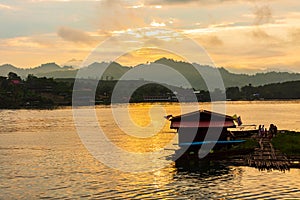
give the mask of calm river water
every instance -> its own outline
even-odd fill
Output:
[[[170,162],[168,158],[174,151],[170,150],[162,151],[157,164],[164,168],[148,172],[132,173],[124,172],[121,168],[132,169],[146,167],[147,161],[135,161],[139,163],[134,166],[131,161],[127,162],[104,145],[102,151],[97,153],[106,158],[106,166],[93,157],[82,143],[77,133],[71,107],[53,110],[0,110],[0,199],[76,199],[80,198],[105,199],[240,199],[300,199],[300,169],[292,169],[287,172],[274,171],[270,172],[262,171],[249,167],[231,166],[224,163],[209,162],[201,164],[197,169],[178,168],[174,162]],[[122,123],[122,130],[118,127],[108,106],[99,106],[96,110],[97,120],[107,138],[117,146],[129,152],[147,153],[163,149],[167,143],[174,139],[174,131],[169,129],[169,123],[162,120],[162,116],[169,114],[180,114],[180,104],[133,104],[129,106],[129,115],[136,125],[145,127],[151,124],[161,128],[158,133],[140,132],[130,136],[124,133],[125,129],[131,129],[130,124]],[[300,101],[291,101],[269,102],[263,101],[261,102],[226,102],[226,113],[230,115],[241,115],[244,124],[264,124],[268,127],[270,123],[276,124],[279,129],[300,130]],[[94,127],[88,116],[81,116],[84,121],[80,126],[87,132],[92,132]],[[121,170],[110,168],[108,163],[116,163],[120,166]],[[210,109],[211,104],[199,104],[201,109]],[[156,112],[150,112],[154,115],[151,121],[149,114],[149,109]],[[183,105],[193,109],[191,104]],[[159,106],[164,107],[165,111],[160,110]],[[115,112],[116,118],[120,114]],[[123,109],[127,108],[119,105]]]

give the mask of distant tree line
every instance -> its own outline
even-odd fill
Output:
[[[58,82],[51,78],[39,78],[32,75],[28,75],[26,79],[22,80],[16,73],[10,72],[7,77],[0,76],[0,109],[11,108],[11,109],[18,108],[52,108],[57,105],[69,104],[71,97],[72,89],[72,85],[66,82]]]
[[[226,93],[227,99],[236,100],[260,100],[264,99],[266,100],[279,99],[277,100],[286,99],[300,99],[300,81],[292,81],[288,82],[280,83],[269,84],[262,86],[254,87],[250,84],[246,86],[240,88],[238,87],[231,87],[226,89]]]
[[[83,106],[87,102],[91,104],[110,104],[112,95],[116,85],[117,84],[122,86],[114,102],[118,103],[127,102],[183,101],[190,101],[192,96],[196,96],[198,101],[203,102],[210,102],[212,93],[215,97],[221,97],[216,100],[223,100],[226,93],[226,100],[251,100],[294,99],[300,99],[300,81],[293,81],[281,83],[271,84],[255,87],[250,84],[242,87],[228,87],[225,92],[217,88],[214,92],[210,92],[203,90],[199,91],[195,91],[191,94],[190,90],[178,87],[166,85],[161,85],[141,80],[124,81],[110,80],[94,80],[84,79],[80,80],[80,87],[75,92],[73,89],[75,79],[71,78],[67,79],[39,78],[33,75],[28,75],[26,79],[22,80],[16,73],[10,72],[6,77],[0,76],[0,109],[33,108],[53,108],[57,106],[67,106],[72,105],[72,96],[74,92],[79,94],[76,101],[82,101]],[[129,90],[133,88],[138,88],[131,94]],[[94,90],[93,85],[97,87]]]

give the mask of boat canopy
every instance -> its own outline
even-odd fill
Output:
[[[234,120],[235,120],[233,117],[226,115],[209,111],[205,110],[201,110],[177,116],[168,115],[166,118],[171,121],[171,125],[170,128],[172,129],[185,128],[191,128],[198,127],[200,128],[217,127],[231,128],[235,127]]]

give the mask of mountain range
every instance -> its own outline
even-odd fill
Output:
[[[218,73],[222,76],[225,87],[241,87],[250,84],[254,86],[258,86],[273,83],[277,83],[291,81],[300,80],[300,73],[278,72],[257,73],[253,75],[232,73],[222,67],[221,68],[217,68],[206,65],[202,65],[195,63],[191,64],[186,62],[179,61],[175,61],[171,59],[162,58],[151,63],[142,64],[132,67],[123,66],[115,62],[108,63],[104,62],[100,63],[96,62],[84,67],[79,70],[71,66],[60,66],[55,63],[47,63],[35,68],[26,69],[18,68],[12,65],[8,64],[0,66],[0,76],[6,76],[10,72],[14,72],[23,78],[27,78],[28,74],[32,74],[38,77],[59,78],[84,78],[108,80],[118,80],[122,78],[124,80],[147,80],[159,82],[182,87],[192,87],[196,89],[207,89],[209,85],[209,89],[218,88],[220,85]]]

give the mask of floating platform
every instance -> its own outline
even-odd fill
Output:
[[[271,143],[270,139],[266,138],[258,138],[260,148],[258,148],[251,154],[246,158],[246,163],[247,161],[248,166],[257,168],[260,170],[278,170],[282,171],[289,170],[291,164],[289,159],[283,154],[280,151],[274,150],[273,146]]]

